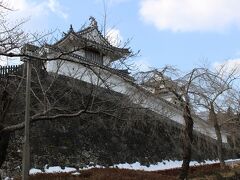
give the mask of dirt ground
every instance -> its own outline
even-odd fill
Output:
[[[164,170],[158,171],[149,172],[137,170],[118,169],[108,168],[95,168],[81,171],[79,175],[73,175],[70,173],[46,174],[37,174],[30,177],[30,180],[87,180],[141,180],[174,180],[178,177],[180,170],[179,168],[175,169]],[[224,169],[220,169],[220,164],[211,164],[213,165],[208,165],[193,167],[190,168],[189,179],[198,180],[202,180],[206,179],[210,180],[229,179],[227,180],[234,179],[240,179],[240,165],[236,165],[233,167],[229,167],[229,166]],[[20,177],[15,179],[20,180]]]

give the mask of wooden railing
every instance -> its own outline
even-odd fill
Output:
[[[10,75],[22,75],[23,71],[23,65],[11,65],[9,66],[0,66],[0,76],[1,78],[6,77]]]

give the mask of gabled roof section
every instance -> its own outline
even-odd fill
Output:
[[[90,20],[90,24],[88,27],[81,30],[77,32],[74,31],[72,25],[70,27],[69,31],[66,33],[64,33],[64,37],[53,45],[61,46],[65,44],[67,42],[73,43],[73,41],[77,42],[80,46],[81,43],[81,47],[85,46],[87,48],[91,48],[96,49],[102,52],[104,53],[102,54],[108,54],[111,58],[112,56],[112,61],[128,56],[131,52],[129,48],[122,48],[116,47],[110,44],[108,40],[102,35],[98,28],[97,22],[94,17],[90,17],[89,20]],[[76,47],[76,44],[73,46]]]
[[[91,21],[89,26],[86,28],[81,30],[76,33],[78,36],[83,37],[88,39],[99,43],[102,44],[109,46],[111,46],[111,45],[105,37],[104,39],[104,37],[100,31],[99,32],[97,21],[96,22],[95,18],[91,17],[88,19]]]

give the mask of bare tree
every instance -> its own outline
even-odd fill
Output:
[[[224,106],[227,103],[225,101],[222,105],[221,101],[223,101],[224,94],[228,92],[232,87],[232,82],[236,79],[235,70],[232,70],[229,74],[223,66],[215,71],[210,71],[209,69],[205,68],[201,68],[196,86],[197,87],[193,93],[195,96],[196,104],[199,105],[208,111],[209,117],[209,121],[212,123],[215,130],[217,141],[217,149],[218,157],[220,161],[221,166],[223,169],[225,165],[223,151],[223,146],[221,130],[221,125],[219,121],[218,115],[218,111],[219,113],[228,107]]]
[[[103,49],[102,45],[96,42],[95,36],[90,36],[82,38],[82,44],[77,44],[76,40],[77,36],[71,25],[68,33],[69,37],[68,42],[72,46],[58,46],[58,44],[50,45],[47,44],[46,36],[51,34],[44,35],[32,34],[34,35],[26,34],[21,28],[22,22],[10,28],[3,14],[0,24],[0,55],[3,59],[7,57],[14,57],[24,59],[28,59],[31,63],[33,67],[32,73],[33,77],[31,81],[31,100],[30,121],[31,123],[39,121],[60,119],[63,118],[67,119],[79,116],[83,114],[97,114],[102,113],[109,116],[114,114],[116,106],[111,109],[99,106],[108,100],[101,100],[101,88],[113,90],[119,81],[124,83],[129,78],[126,74],[122,76],[122,73],[118,70],[111,68],[110,65],[105,65],[94,62],[92,58],[97,55],[89,53],[90,56],[85,59],[75,53],[82,49],[96,49],[98,48],[108,52],[112,49]],[[22,117],[24,110],[24,102],[23,98],[26,76],[18,72],[6,72],[0,83],[0,97],[1,99],[0,108],[0,168],[6,158],[7,148],[9,141],[10,134],[25,127]],[[125,50],[123,54],[111,52],[115,59],[119,59],[122,63],[129,57],[135,56],[130,50]],[[78,87],[80,81],[84,81],[90,84],[87,91]],[[97,23],[95,19],[91,18],[90,28],[97,29]],[[47,73],[46,68],[47,63],[54,65],[54,69]],[[72,96],[77,98],[79,103],[68,104],[71,100]],[[100,36],[100,40],[104,41],[106,48],[111,48],[110,44]],[[118,81],[113,84],[112,76],[116,77]],[[1,7],[5,10],[9,10],[4,6],[1,2]],[[21,68],[25,71],[24,64]],[[92,39],[90,41],[84,38]],[[99,57],[103,58],[101,53]]]
[[[198,69],[194,69],[189,73],[185,75],[180,75],[180,71],[172,67],[167,66],[161,70],[155,69],[151,71],[143,73],[144,74],[143,78],[143,82],[148,82],[143,84],[147,86],[154,89],[153,93],[157,93],[161,98],[161,94],[164,94],[165,90],[170,94],[172,98],[170,101],[182,110],[182,116],[184,120],[184,127],[182,140],[183,142],[183,160],[182,169],[181,173],[179,177],[181,179],[186,179],[188,176],[189,164],[191,160],[192,149],[191,147],[193,139],[193,125],[194,123],[191,97],[192,87],[194,87],[194,82],[197,77],[198,79]]]
[[[239,151],[240,153],[239,146],[239,140],[240,136],[239,132],[240,122],[240,116],[239,110],[240,106],[240,99],[239,95],[238,86],[234,85],[233,87],[232,85],[232,89],[228,90],[221,101],[223,101],[223,103],[221,103],[222,108],[223,107],[217,115],[220,128],[225,131],[229,134],[229,144],[232,149],[233,156],[239,156]],[[223,105],[224,102],[224,107]]]
[[[99,67],[85,65],[85,71],[80,71],[74,75],[81,76],[80,80],[72,77],[74,76],[63,76],[58,74],[58,72],[53,73],[53,72],[47,75],[43,72],[37,70],[34,66],[32,74],[33,75],[31,93],[31,102],[30,121],[31,123],[39,121],[61,119],[69,119],[80,116],[84,114],[104,114],[108,116],[114,116],[115,111],[117,111],[117,105],[121,103],[122,109],[124,103],[118,100],[119,97],[113,94],[111,98],[110,98],[112,90],[119,84],[111,82],[112,73]],[[10,134],[18,130],[23,129],[25,125],[22,119],[22,114],[24,111],[24,102],[22,94],[24,94],[25,80],[25,76],[22,77],[14,74],[6,78],[1,78],[1,100],[1,124],[0,135],[1,161],[1,165],[5,161],[6,155],[6,151]],[[85,89],[80,85],[79,81],[84,80],[84,78],[89,78],[90,82],[87,89]],[[116,107],[111,107],[106,106],[107,101],[113,101],[114,97],[116,102]],[[109,89],[109,100],[101,97],[106,97],[104,90],[100,89]],[[129,107],[129,104],[125,103],[125,108]],[[75,101],[70,100],[75,98]]]

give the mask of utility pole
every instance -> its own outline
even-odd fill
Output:
[[[29,138],[29,134],[30,116],[30,96],[31,78],[31,63],[29,58],[25,58],[26,68],[27,73],[26,76],[26,99],[25,116],[25,123],[23,149],[23,159],[22,176],[22,180],[27,180],[29,179],[30,161],[30,151]]]

